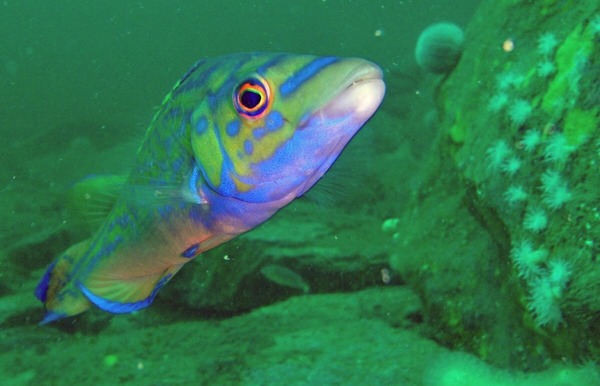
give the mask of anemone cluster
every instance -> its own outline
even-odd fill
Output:
[[[558,132],[543,141],[540,132],[534,129],[530,129],[525,132],[517,149],[513,148],[504,140],[498,140],[487,150],[488,164],[491,169],[502,173],[509,184],[502,196],[506,203],[521,219],[523,235],[521,240],[515,242],[511,251],[511,259],[519,275],[526,283],[530,293],[528,308],[532,313],[538,325],[556,329],[563,319],[560,309],[560,303],[572,275],[572,267],[563,257],[551,254],[548,250],[534,243],[534,239],[543,239],[543,233],[548,227],[551,221],[562,221],[564,216],[554,215],[573,200],[574,194],[568,182],[561,171],[569,156],[575,149],[564,140],[564,135]],[[532,162],[543,166],[546,170],[537,176],[525,175],[522,170],[524,163],[530,170]],[[537,181],[533,186],[527,186],[532,180]]]
[[[537,67],[520,73],[518,65],[510,65],[496,77],[495,87],[487,105],[488,112],[506,122],[507,131],[515,134],[493,141],[486,151],[486,161],[491,178],[499,176],[503,190],[501,197],[510,216],[520,226],[512,233],[513,239],[510,257],[517,274],[524,283],[528,294],[526,307],[537,325],[555,330],[564,322],[562,308],[576,269],[573,256],[565,255],[565,248],[557,247],[557,242],[547,237],[546,233],[551,226],[564,227],[568,217],[568,208],[577,201],[578,193],[569,163],[581,144],[588,140],[583,136],[576,138],[568,137],[560,126],[564,124],[570,111],[577,108],[581,78],[580,63],[588,59],[583,51],[574,51],[570,70],[559,73],[561,69],[556,59],[557,51],[563,42],[552,33],[546,32],[539,36],[536,43]],[[537,89],[549,83],[560,76],[570,77],[562,95],[558,95],[550,102],[548,94],[554,91],[550,85],[541,104]],[[590,23],[589,33],[600,38],[600,15]],[[552,103],[561,105],[554,110]]]

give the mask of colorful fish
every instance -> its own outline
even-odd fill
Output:
[[[105,218],[91,238],[70,247],[52,263],[36,288],[35,295],[44,303],[46,312],[42,324],[81,313],[93,305],[113,313],[127,313],[149,306],[158,292],[182,266],[199,254],[259,225],[281,208],[304,193],[322,177],[348,142],[377,109],[384,95],[385,87],[379,67],[362,59],[283,54],[249,53],[199,61],[178,81],[155,116],[138,151],[135,165],[127,178],[108,178],[83,186],[104,186],[113,180],[121,186],[117,195],[107,208]]]

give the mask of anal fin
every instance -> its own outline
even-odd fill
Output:
[[[80,290],[90,302],[102,310],[117,314],[134,312],[149,306],[153,301],[159,291],[172,277],[181,267],[181,264],[169,268],[163,272],[132,279],[122,280],[117,279],[95,278],[92,276],[83,282],[79,282],[77,285]]]

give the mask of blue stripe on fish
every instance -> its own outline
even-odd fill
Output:
[[[127,213],[123,213],[123,214],[115,218],[114,222],[122,228],[129,226],[130,226],[131,222],[129,215]]]
[[[162,220],[168,220],[171,215],[174,211],[175,208],[171,205],[165,205],[157,207],[157,211],[160,216]]]
[[[34,293],[37,299],[38,299],[42,302],[46,302],[48,287],[49,289],[50,280],[52,272],[56,264],[56,260],[48,267],[42,278],[39,283],[36,287]]]
[[[334,57],[322,57],[314,60],[299,70],[284,82],[279,89],[282,96],[285,97],[290,95],[303,85],[302,84],[310,79],[322,69],[327,66],[339,60]]]
[[[278,111],[273,111],[266,117],[265,121],[265,126],[256,128],[253,132],[253,138],[260,139],[266,135],[279,129],[283,126],[284,122],[283,115]]]
[[[251,155],[253,152],[253,145],[252,141],[248,140],[245,140],[244,143],[244,151],[247,155]]]
[[[284,58],[285,58],[285,55],[278,55],[273,58],[257,68],[257,74],[262,75],[260,76],[265,76],[267,71],[269,70],[269,68],[277,64]]]
[[[223,100],[223,98],[229,99],[231,94],[239,80],[235,75],[239,70],[250,58],[248,57],[244,57],[232,65],[230,71],[229,75],[217,90],[214,91],[208,95],[208,106],[212,113],[217,107],[219,101]]]
[[[198,135],[202,135],[206,130],[208,127],[208,121],[206,117],[205,116],[201,116],[198,120],[195,126],[196,132]]]
[[[221,67],[217,64],[213,65],[204,71],[198,74],[194,74],[204,63],[204,61],[199,61],[182,77],[172,94],[173,98],[178,95],[187,91],[204,86],[209,78],[216,70]],[[193,74],[198,76],[195,78],[189,79]]]
[[[66,317],[69,316],[63,313],[59,313],[51,311],[47,311],[43,318],[39,323],[39,325],[45,325],[55,321]]]
[[[266,128],[271,131],[279,129],[284,123],[284,119],[282,114],[278,111],[272,111],[266,118]]]
[[[198,180],[200,173],[198,167],[194,164],[191,172],[189,177],[188,186],[190,197],[192,202],[199,204],[203,203],[204,201],[198,192]]]
[[[187,72],[182,75],[179,81],[179,84],[184,83],[187,78],[191,75],[202,65],[206,62],[206,59],[200,59],[195,62],[187,71]]]
[[[192,258],[196,256],[200,245],[198,244],[200,243],[195,243],[185,250],[181,255],[182,257],[187,258]]]
[[[226,126],[226,131],[229,136],[232,137],[236,136],[239,132],[240,131],[241,123],[240,121],[236,119],[229,122]]]
[[[218,102],[213,106],[209,105],[209,106],[213,112],[217,105],[220,101],[224,98],[231,98],[231,94],[237,84],[238,80],[235,76],[231,75],[227,79],[223,84],[214,94],[215,102]],[[234,69],[237,71],[239,68]]]
[[[118,246],[120,244],[124,242],[124,238],[120,235],[114,237],[112,241],[108,241],[108,237],[104,238],[99,238],[98,242],[102,241],[102,247],[94,255],[90,257],[90,261],[96,264],[99,260],[108,255],[112,253]],[[73,271],[77,271],[81,263],[81,260],[78,260],[73,270]],[[93,243],[88,251],[94,251],[97,246]]]
[[[237,188],[233,180],[230,176],[231,171],[235,170],[234,165],[228,153],[224,151],[222,152],[223,158],[223,165],[221,170],[220,183],[219,188],[223,195],[231,197],[237,192]],[[222,149],[224,145],[219,135],[217,134],[219,145]]]

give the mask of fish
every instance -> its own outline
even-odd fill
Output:
[[[277,264],[271,264],[261,268],[260,273],[267,279],[279,285],[302,290],[303,293],[307,294],[310,290],[310,286],[300,275],[288,268]]]
[[[80,196],[99,197],[103,194],[85,194],[86,186],[96,190],[106,187],[104,196],[111,196],[102,210],[94,199],[94,214],[102,213],[102,220],[90,238],[69,247],[50,264],[35,290],[35,296],[44,304],[44,316],[40,324],[47,324],[66,317],[77,315],[93,307],[115,314],[131,313],[149,306],[163,286],[186,264],[202,253],[254,228],[274,215],[277,211],[305,193],[324,175],[351,139],[378,109],[386,92],[381,67],[365,59],[264,52],[234,54],[199,60],[177,82],[167,95],[150,123],[128,176],[103,176],[101,181],[90,178],[79,188]]]

